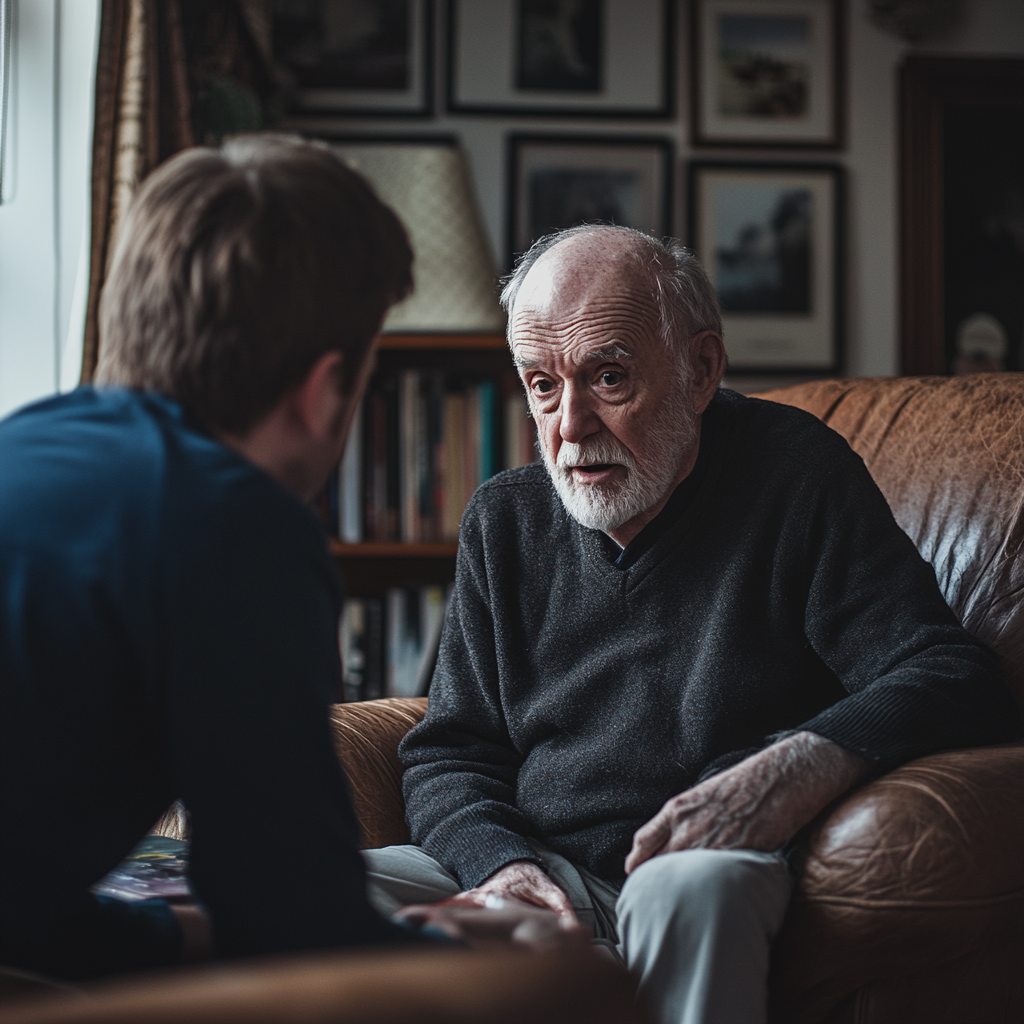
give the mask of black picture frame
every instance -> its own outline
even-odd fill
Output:
[[[516,133],[509,136],[507,154],[506,240],[509,266],[541,235],[580,223],[601,222],[622,223],[661,237],[672,232],[672,143],[666,138],[620,135],[586,135],[574,136]],[[565,210],[562,216],[547,216],[561,207]]]
[[[691,134],[694,147],[809,149],[840,149],[844,143],[845,73],[844,0],[691,0],[690,12]]]
[[[842,364],[845,278],[844,239],[845,168],[835,163],[734,161],[695,161],[688,165],[687,206],[688,244],[700,259],[717,290],[723,309],[723,328],[730,373],[838,373]]]
[[[606,75],[600,90],[553,87],[549,90],[519,87],[518,25],[523,15],[514,13],[531,0],[447,0],[447,26],[446,104],[448,112],[502,116],[523,115],[538,117],[669,119],[673,114],[674,86],[674,3],[669,0],[603,0],[602,61]],[[646,62],[630,58],[627,47],[633,44],[651,55]],[[480,53],[480,62],[471,64],[469,58]],[[582,78],[593,84],[593,76],[583,74]]]
[[[292,116],[327,115],[350,117],[430,117],[434,111],[433,77],[434,0],[378,0],[380,7],[391,8],[404,5],[407,12],[404,39],[387,38],[386,26],[376,37],[368,37],[365,46],[368,52],[360,55],[358,45],[353,46],[348,63],[336,54],[329,54],[318,64],[280,51],[288,44],[280,42],[282,35],[279,25],[275,24],[275,59],[298,80],[292,93],[289,112]],[[394,48],[403,44],[407,78],[404,86],[394,81],[384,85],[388,78],[400,73],[401,61]],[[346,84],[332,84],[332,80]]]

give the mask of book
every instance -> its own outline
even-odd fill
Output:
[[[425,695],[434,671],[450,593],[440,586],[430,585],[417,588],[392,588],[387,592],[385,617],[386,621],[386,639],[384,656],[386,663],[386,695],[394,697],[415,697]]]
[[[420,410],[420,372],[416,370],[406,370],[400,375],[399,388],[399,423],[400,427],[399,472],[401,523],[401,541],[414,543],[420,541],[420,511],[419,492],[420,470],[417,430]]]
[[[366,620],[366,602],[359,599],[350,599],[345,602],[339,626],[339,647],[342,661],[343,677],[343,694],[345,702],[353,702],[365,699],[366,685],[367,649]]]
[[[510,469],[528,465],[537,460],[536,438],[533,420],[529,416],[528,404],[520,389],[505,398],[504,408],[505,448],[505,468]]]
[[[339,525],[338,534],[341,540],[347,543],[359,543],[364,540],[363,515],[365,506],[363,486],[363,403],[360,402],[351,425],[339,471],[340,483],[339,487],[340,499],[338,503]]]

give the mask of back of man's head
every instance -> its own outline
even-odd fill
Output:
[[[388,307],[411,291],[411,248],[397,216],[380,202],[367,182],[322,146],[274,136],[250,136],[229,141],[219,149],[194,148],[167,162],[144,182],[124,222],[100,308],[101,355],[95,382],[158,391],[179,401],[207,427],[235,435],[244,434],[270,412],[326,351],[342,351],[342,387],[350,390]]]

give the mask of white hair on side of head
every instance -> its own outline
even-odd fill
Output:
[[[678,353],[680,366],[685,376],[690,377],[690,355],[688,343],[696,334],[708,330],[722,334],[722,321],[718,298],[709,277],[693,252],[671,237],[661,240],[632,228],[592,222],[542,236],[520,257],[511,273],[502,279],[501,303],[508,316],[508,338],[511,343],[512,316],[516,298],[523,281],[540,257],[562,242],[577,235],[612,232],[631,238],[633,257],[649,272],[654,288],[653,297],[659,313],[659,333],[666,344]]]

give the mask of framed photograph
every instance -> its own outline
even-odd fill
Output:
[[[834,372],[839,370],[842,315],[842,170],[839,165],[693,162],[689,174],[689,241],[713,281],[722,306],[725,344],[732,372]]]
[[[430,56],[431,0],[272,0],[271,7],[275,60],[291,75],[295,88],[292,105],[297,112],[379,116],[418,116],[432,113]]]
[[[455,112],[565,116],[668,117],[671,103],[672,4],[665,0],[448,0],[448,109]]]
[[[842,89],[841,0],[692,0],[692,120],[694,145],[789,146],[835,148],[841,144],[841,95]]]
[[[625,225],[659,236],[671,233],[671,149],[668,140],[633,137],[581,137],[514,135],[509,139],[509,170],[508,235],[510,264],[538,238],[548,233],[583,223],[606,222]]]

